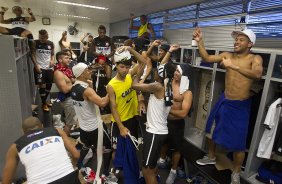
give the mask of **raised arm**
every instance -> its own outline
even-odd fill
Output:
[[[121,121],[120,116],[117,110],[117,106],[116,101],[115,93],[111,85],[107,85],[107,92],[109,96],[110,102],[110,106],[112,115],[115,120],[116,123],[119,128],[121,136],[126,137],[127,133],[128,135],[129,130],[125,127]]]
[[[142,54],[143,57],[146,58],[146,66],[147,66],[144,77],[140,80],[140,83],[144,83],[145,81],[151,73],[152,69],[152,63],[151,59],[147,56],[146,51],[143,51]]]
[[[0,23],[5,24],[9,24],[13,21],[10,21],[13,19],[9,19],[5,20],[4,17],[5,11],[6,11],[8,10],[4,7],[1,7],[0,12]]]
[[[25,20],[28,22],[32,22],[36,21],[36,19],[30,8],[27,9],[27,10],[30,16],[31,17],[25,17]]]
[[[132,88],[137,91],[139,91],[153,93],[157,91],[162,89],[162,87],[160,83],[156,82],[147,84],[143,83],[139,83],[140,79],[141,75],[142,76],[144,69],[145,65],[142,65],[139,69],[136,75],[133,80]]]
[[[161,46],[161,41],[159,40],[155,40],[150,46],[147,51],[147,56],[150,56],[151,55],[154,48],[155,47],[159,46],[160,44]]]
[[[180,45],[178,44],[172,44],[171,46],[170,44],[170,49],[169,50],[164,57],[161,62],[161,64],[166,64],[170,59],[172,52],[173,52],[180,48]]]
[[[139,30],[139,27],[137,26],[133,26],[133,19],[137,17],[134,16],[134,14],[130,14],[131,18],[130,16],[130,24],[129,29],[134,30]]]
[[[105,107],[109,102],[109,98],[107,94],[105,97],[101,97],[98,95],[97,94],[92,88],[89,87],[84,91],[83,95],[86,99],[92,102],[100,107]]]
[[[19,157],[18,159],[18,154],[16,146],[16,144],[12,144],[7,152],[6,157],[6,162],[3,170],[2,179],[2,184],[11,184],[12,182],[13,177],[16,171],[16,170],[18,163]]]
[[[154,40],[156,39],[156,35],[152,24],[150,22],[148,25],[148,29],[151,34],[151,38]]]
[[[223,58],[223,56],[221,55],[209,55],[206,50],[204,45],[203,38],[202,40],[203,36],[201,29],[198,27],[197,27],[194,32],[193,35],[194,39],[198,42],[198,46],[200,55],[204,61],[212,63],[217,62],[221,62]]]
[[[84,43],[84,39],[90,34],[86,33],[80,37],[80,41],[83,45]]]

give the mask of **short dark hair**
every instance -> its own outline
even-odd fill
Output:
[[[87,36],[93,38],[93,36],[91,35]]]
[[[128,60],[124,60],[122,61],[116,62],[116,65],[122,64],[127,66],[131,66],[132,64],[132,58]]]
[[[97,31],[102,30],[106,31],[106,27],[103,25],[99,25],[98,29],[99,30]]]
[[[62,55],[63,56],[68,56],[70,55],[66,52],[68,51],[60,51],[56,53],[56,59],[58,62]]]
[[[39,34],[42,35],[48,34],[47,33],[47,31],[43,29],[41,29],[40,31],[39,29]]]
[[[143,14],[139,17],[142,18],[148,19],[147,18],[147,16]]]

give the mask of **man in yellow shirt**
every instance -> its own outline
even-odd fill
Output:
[[[137,17],[133,15],[135,14],[131,14],[130,25],[129,29],[133,30],[137,30],[138,32],[138,38],[143,38],[149,41],[150,35],[152,40],[153,38],[153,41],[156,37],[152,24],[147,22],[147,16],[145,15],[141,15],[140,17],[140,21],[141,25],[139,26],[134,26],[133,23],[133,19]]]

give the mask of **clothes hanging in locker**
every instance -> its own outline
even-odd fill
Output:
[[[279,105],[278,107],[276,106],[282,102],[282,98],[280,98],[270,105],[270,106],[267,113],[264,124],[266,128],[265,129],[262,137],[260,142],[257,154],[258,157],[270,159],[272,151],[277,130],[278,124],[280,117],[281,112],[281,108]]]

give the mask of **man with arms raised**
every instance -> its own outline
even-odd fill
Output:
[[[225,89],[218,102],[213,108],[207,121],[206,132],[210,133],[214,119],[216,125],[212,137],[213,140],[208,140],[209,149],[207,157],[196,161],[200,165],[215,164],[215,146],[218,144],[233,152],[233,172],[231,178],[231,184],[240,184],[240,169],[245,157],[246,141],[248,126],[251,101],[250,100],[250,89],[254,80],[258,80],[261,78],[263,69],[262,64],[262,59],[259,55],[255,55],[250,52],[250,50],[255,43],[256,37],[252,30],[248,29],[241,31],[234,31],[231,36],[235,39],[234,46],[234,53],[224,52],[218,55],[209,55],[204,46],[203,37],[200,28],[196,28],[193,35],[194,39],[198,42],[199,51],[202,59],[208,62],[220,62],[226,68],[225,83]]]

